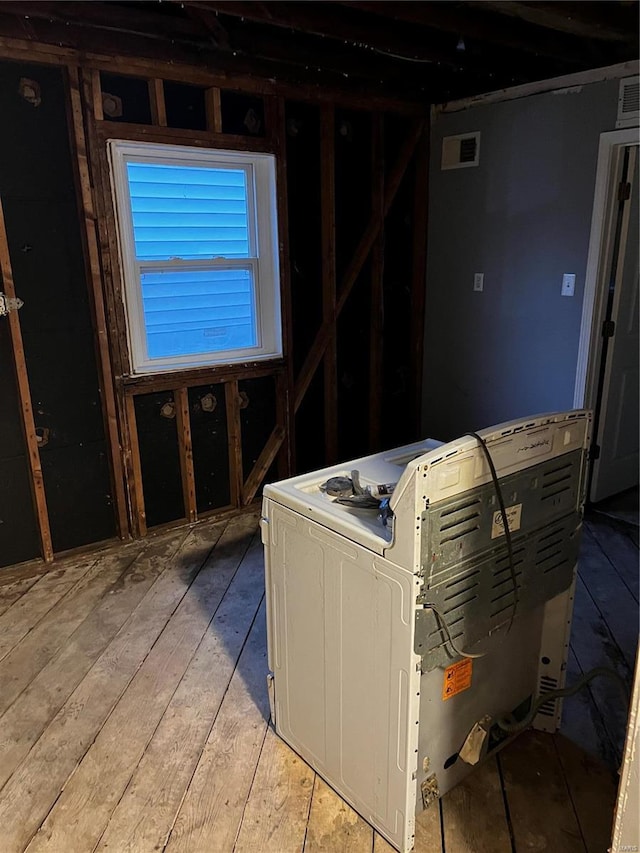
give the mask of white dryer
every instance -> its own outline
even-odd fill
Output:
[[[415,812],[429,806],[511,737],[495,723],[504,713],[523,718],[542,693],[563,686],[571,619],[574,581],[585,493],[586,453],[590,436],[590,413],[575,410],[515,421],[479,432],[480,440],[472,434],[446,444],[429,440],[265,486],[261,526],[265,553],[270,701],[275,731],[400,852],[413,848]],[[355,478],[362,489],[376,492],[375,485],[395,483],[387,526],[382,524],[377,509],[353,508],[320,488],[333,477]],[[540,708],[533,725],[551,732],[560,724],[560,701],[550,701]],[[492,476],[486,450],[495,466]]]

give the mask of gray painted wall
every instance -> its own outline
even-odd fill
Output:
[[[562,94],[547,93],[438,116],[432,129],[423,405],[423,434],[445,440],[462,433],[513,418],[572,407],[599,140],[600,133],[615,129],[619,81],[615,80],[584,86],[580,91]],[[443,136],[481,130],[479,167],[447,171],[439,169]],[[575,297],[561,297],[562,273],[576,273]],[[473,272],[484,272],[484,293],[473,292]]]

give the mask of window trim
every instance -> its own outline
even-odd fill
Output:
[[[274,154],[217,149],[207,149],[171,144],[108,139],[107,145],[121,272],[121,287],[125,313],[130,367],[133,375],[158,374],[204,367],[213,367],[278,358],[283,355],[280,289],[276,180],[276,159]],[[127,170],[128,162],[149,162],[164,165],[242,169],[246,172],[250,256],[245,258],[225,258],[148,261],[136,259],[132,211]],[[251,266],[254,271],[254,300],[258,341],[255,347],[151,359],[148,355],[140,273],[147,269],[169,269],[176,271],[191,269],[213,269],[217,266],[222,268]]]

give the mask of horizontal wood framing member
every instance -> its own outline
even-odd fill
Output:
[[[114,138],[135,141],[164,144],[183,145],[208,148],[215,148],[264,153],[273,153],[275,147],[268,139],[204,131],[181,129],[155,125],[143,125],[120,122],[112,122],[104,120],[98,126],[98,132],[104,140]]]
[[[177,387],[191,387],[208,384],[225,383],[235,379],[250,379],[282,374],[285,369],[284,361],[281,359],[264,363],[256,362],[233,365],[221,365],[171,373],[158,374],[154,375],[125,377],[121,382],[125,396],[132,396],[160,391],[173,390]]]
[[[371,94],[366,96],[334,87],[318,86],[307,84],[295,84],[244,74],[236,74],[211,70],[191,64],[172,61],[163,61],[115,54],[111,55],[62,47],[50,43],[19,38],[9,35],[0,35],[0,58],[25,62],[73,66],[116,74],[182,82],[206,88],[214,87],[253,94],[274,95],[299,101],[328,102],[351,109],[370,111],[377,110],[402,115],[426,117],[430,104]]]

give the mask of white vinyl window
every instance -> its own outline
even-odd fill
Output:
[[[138,374],[277,357],[282,354],[275,184],[275,159],[272,155],[112,140],[108,143],[121,258],[132,370]]]

